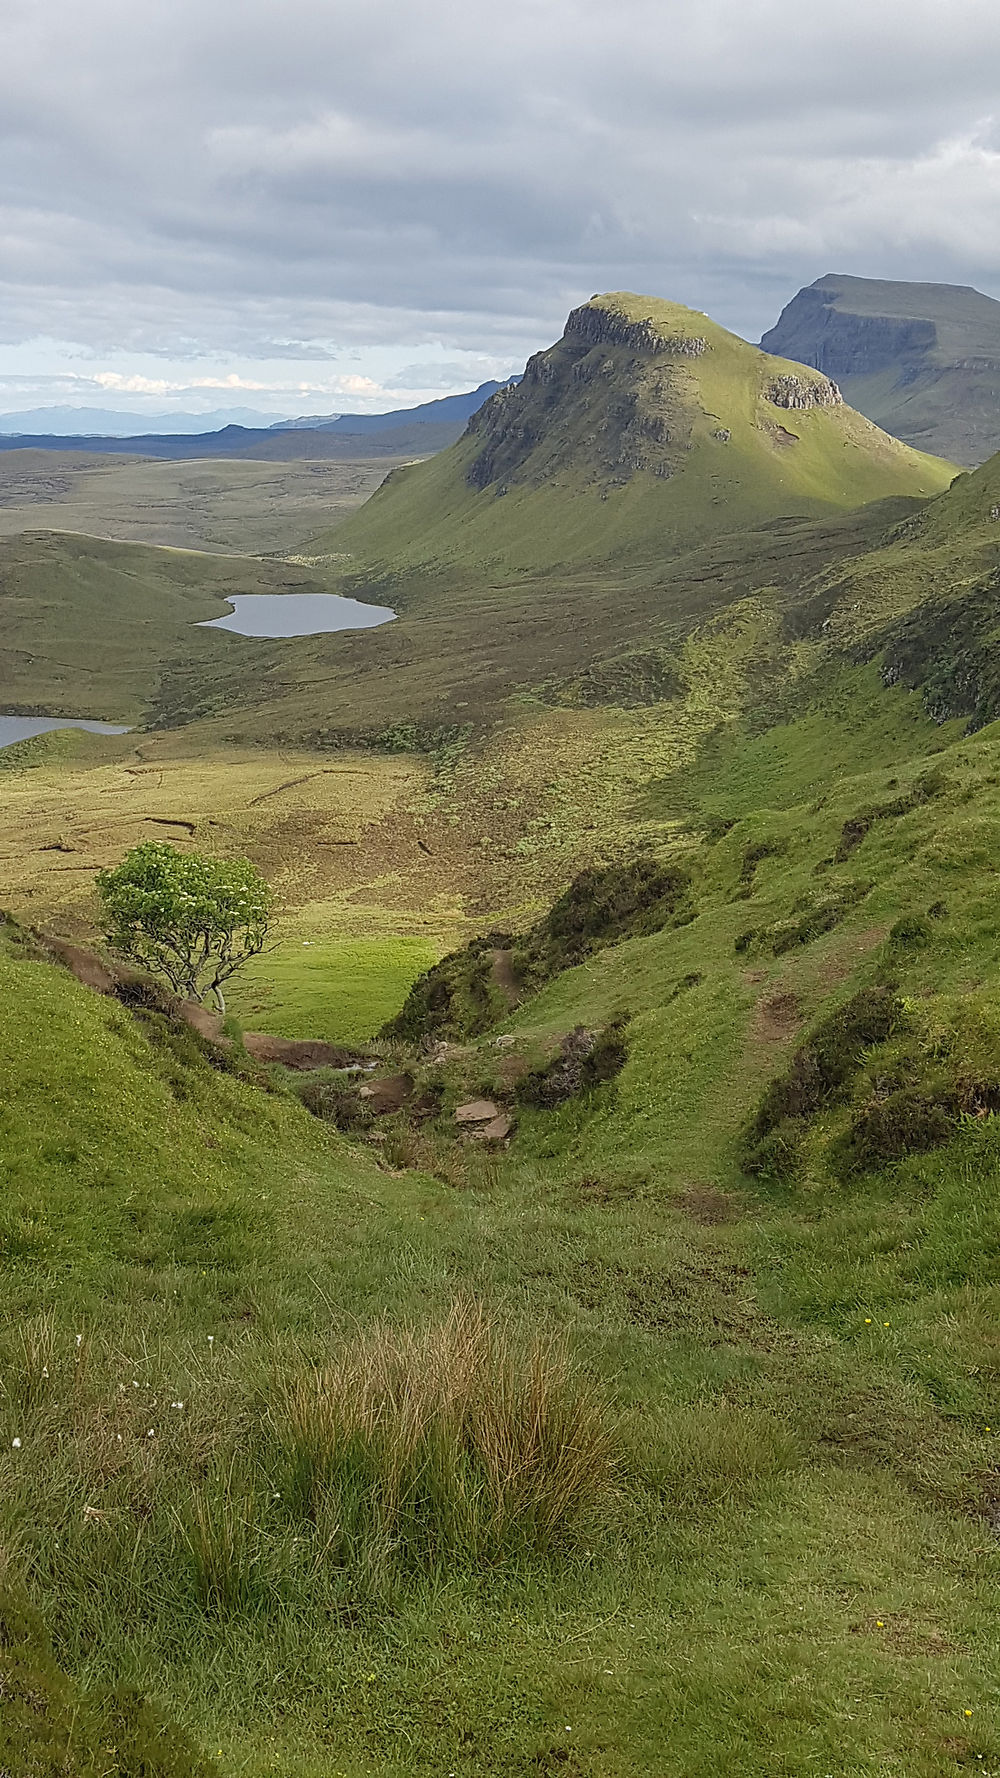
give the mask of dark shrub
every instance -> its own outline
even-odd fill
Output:
[[[860,991],[818,1025],[806,1042],[797,1050],[787,1070],[768,1084],[746,1135],[742,1161],[749,1171],[758,1171],[755,1161],[761,1142],[787,1120],[809,1118],[839,1095],[860,1067],[867,1048],[886,1041],[900,1025],[904,1016],[903,1005],[894,991],[881,985]]]
[[[958,1091],[953,1087],[909,1088],[863,1107],[853,1119],[848,1130],[832,1147],[830,1159],[834,1172],[845,1178],[876,1171],[910,1154],[929,1150],[946,1142],[954,1131],[960,1108]]]
[[[686,871],[647,856],[628,863],[591,868],[578,875],[541,920],[516,941],[507,933],[494,933],[478,939],[443,960],[415,982],[399,1014],[384,1026],[381,1035],[413,1043],[430,1037],[459,1039],[481,1035],[507,1015],[511,1003],[495,975],[496,951],[508,951],[510,970],[519,989],[531,991],[602,948],[629,938],[646,936],[694,917]]]
[[[302,1103],[313,1116],[331,1123],[339,1130],[345,1133],[363,1131],[372,1128],[374,1117],[368,1101],[360,1099],[355,1089],[325,1080],[311,1079],[296,1085],[295,1090]]]
[[[544,1067],[529,1073],[519,1085],[518,1098],[522,1104],[542,1109],[552,1109],[581,1093],[591,1090],[609,1080],[620,1072],[627,1058],[625,1035],[628,1019],[623,1016],[596,1034],[578,1026],[563,1039],[559,1055]]]
[[[746,1148],[743,1158],[743,1170],[754,1175],[784,1180],[792,1177],[798,1172],[804,1133],[802,1121],[788,1116],[757,1143]]]
[[[890,930],[889,938],[892,943],[901,948],[921,948],[930,943],[933,935],[929,920],[925,917],[917,915],[906,915],[897,920]]]

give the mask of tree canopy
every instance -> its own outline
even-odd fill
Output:
[[[210,994],[224,1013],[223,984],[265,944],[273,902],[272,890],[256,867],[246,859],[212,859],[196,853],[181,854],[170,843],[151,841],[132,849],[115,869],[99,872],[96,884],[104,906],[106,939],[115,950],[143,968],[164,977],[177,994],[202,1002]]]

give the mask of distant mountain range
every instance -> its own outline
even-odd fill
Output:
[[[118,436],[188,434],[205,434],[233,424],[251,428],[269,428],[275,416],[249,409],[230,409],[201,414],[183,413],[167,413],[151,415],[121,412],[115,410],[56,405],[0,415],[0,435]]]
[[[980,464],[1000,448],[1000,303],[970,287],[875,280],[830,273],[798,292],[760,342],[762,349],[819,369],[839,383],[847,400],[881,427],[918,448],[970,467]]]
[[[346,432],[357,435],[396,429],[408,424],[436,424],[454,421],[463,426],[485,401],[501,388],[521,380],[516,376],[501,382],[488,380],[475,390],[433,400],[412,408],[377,414],[346,414],[304,417],[275,423],[271,430],[316,430]]]
[[[337,457],[430,455],[448,446],[462,434],[471,415],[504,384],[491,381],[472,391],[431,401],[412,408],[371,415],[353,414],[300,419],[257,426],[227,424],[216,430],[203,428],[193,434],[175,428],[138,434],[84,431],[8,432],[0,425],[0,452],[33,449],[106,455],[133,455],[168,460],[220,457],[277,460]],[[93,420],[102,410],[75,410],[83,422]],[[65,413],[73,410],[36,410],[40,413]],[[169,416],[173,423],[184,416]]]

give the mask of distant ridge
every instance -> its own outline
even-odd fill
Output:
[[[142,456],[166,461],[216,457],[266,460],[431,455],[458,439],[468,420],[490,394],[508,385],[490,382],[478,390],[436,400],[414,408],[375,415],[342,415],[333,420],[300,420],[257,428],[230,424],[220,429],[193,434],[149,433],[129,436],[51,433],[0,435],[0,451],[46,450],[91,454]]]
[[[979,464],[1000,449],[1000,303],[969,287],[912,282],[874,280],[830,273],[798,292],[760,342],[762,348],[818,369],[837,380],[851,404],[904,442],[971,467]]]
[[[206,434],[232,424],[253,428],[271,428],[274,416],[248,409],[230,409],[199,414],[187,413],[146,414],[105,409],[56,405],[0,415],[0,435],[129,437],[137,435]]]
[[[431,424],[456,422],[462,427],[485,401],[502,388],[521,380],[518,376],[501,381],[486,381],[475,390],[433,400],[411,408],[376,414],[351,413],[327,416],[312,416],[274,423],[270,430],[280,431],[305,429],[344,432],[359,435],[394,430],[410,424]]]

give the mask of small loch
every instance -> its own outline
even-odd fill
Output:
[[[0,713],[0,749],[49,731],[71,728],[99,734],[121,734],[129,732],[129,727],[63,716],[55,717],[27,717]]]
[[[389,608],[372,605],[334,594],[277,594],[232,595],[228,601],[234,608],[231,614],[212,620],[205,620],[198,626],[224,629],[247,637],[262,638],[292,637],[374,627],[393,621],[397,614]]]

